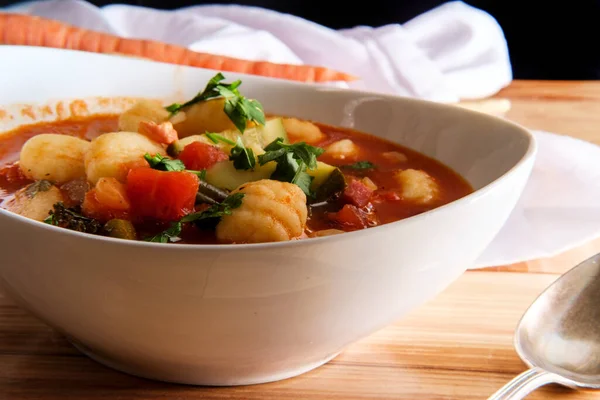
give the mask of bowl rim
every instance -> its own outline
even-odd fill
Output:
[[[332,92],[355,95],[360,97],[375,96],[383,100],[394,101],[400,100],[410,102],[422,107],[444,109],[452,108],[466,117],[470,116],[487,119],[491,123],[503,125],[519,133],[528,139],[528,146],[521,158],[503,174],[482,187],[465,196],[435,208],[410,217],[384,224],[360,230],[346,232],[342,234],[277,242],[234,244],[184,244],[151,242],[140,240],[127,240],[69,230],[25,217],[0,207],[0,216],[14,219],[39,228],[74,236],[84,240],[90,240],[103,242],[110,244],[134,247],[182,251],[238,251],[276,249],[298,246],[325,241],[335,241],[347,238],[363,236],[395,228],[399,225],[417,222],[435,215],[460,207],[485,196],[516,174],[530,161],[537,155],[538,147],[536,139],[530,130],[515,122],[496,116],[464,108],[454,104],[442,103],[399,95],[362,90],[326,86],[316,83],[305,83],[235,72],[233,74],[264,82],[270,84],[277,84],[314,92]],[[134,63],[152,63],[165,64],[175,68],[183,68],[216,72],[216,70],[178,65],[112,54],[88,53],[74,50],[50,48],[35,46],[22,46],[10,45],[0,47],[0,54],[3,48],[17,48],[27,51],[41,51],[75,53],[86,53],[82,56],[99,57],[117,57],[126,59]],[[439,162],[438,158],[432,158]]]

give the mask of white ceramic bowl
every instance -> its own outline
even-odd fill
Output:
[[[0,277],[4,288],[24,307],[70,338],[83,352],[102,363],[126,372],[154,379],[193,384],[224,385],[253,384],[295,376],[327,362],[352,343],[389,324],[435,296],[463,273],[493,239],[513,208],[529,176],[535,156],[535,141],[525,129],[504,120],[455,107],[396,97],[225,73],[228,81],[241,77],[243,94],[260,100],[268,112],[291,115],[354,128],[396,141],[442,161],[464,176],[478,190],[469,196],[429,212],[391,224],[330,237],[273,244],[241,245],[170,245],[124,241],[86,235],[40,223],[0,210]],[[103,96],[150,96],[172,101],[192,97],[216,72],[118,57],[47,49],[0,46],[0,105],[8,115],[0,119],[0,131],[33,119],[54,119],[74,112],[123,109],[125,102],[88,99],[85,104],[55,101]],[[21,114],[13,103],[38,104]],[[51,102],[49,109],[40,105]]]

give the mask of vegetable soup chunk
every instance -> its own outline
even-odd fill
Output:
[[[100,115],[27,125],[0,135],[0,207],[23,216],[64,229],[123,240],[136,240],[168,244],[206,244],[227,245],[312,240],[391,223],[425,212],[468,195],[474,190],[464,179],[445,165],[418,152],[364,132],[327,125],[290,116],[266,115],[259,100],[247,97],[240,91],[242,81],[227,82],[219,72],[195,96],[180,103],[164,104],[152,99],[142,99],[119,115]]]

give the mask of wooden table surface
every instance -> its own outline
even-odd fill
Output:
[[[521,315],[542,290],[573,265],[600,250],[600,240],[550,259],[467,272],[439,296],[404,319],[355,344],[325,366],[298,377],[270,384],[232,388],[207,388],[172,385],[135,378],[106,368],[81,355],[60,336],[0,294],[0,399],[85,399],[100,398],[123,399],[311,399],[484,399],[526,368],[513,349],[512,340],[514,329]],[[540,129],[577,137],[600,144],[600,82],[543,82],[519,81],[499,93],[495,99],[509,99],[512,107],[505,116],[532,129]],[[567,390],[560,387],[549,386],[532,393],[527,399],[600,399],[600,392]]]

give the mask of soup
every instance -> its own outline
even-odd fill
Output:
[[[119,115],[97,115],[23,126],[0,136],[0,206],[23,216],[67,229],[124,239],[166,243],[209,244],[255,243],[300,240],[369,228],[393,222],[425,212],[458,199],[472,192],[472,187],[460,176],[442,163],[410,149],[366,133],[286,116],[267,114],[258,99],[248,99],[239,92],[240,81],[225,84],[223,74],[217,74],[197,96],[185,103],[166,105],[143,99]]]

